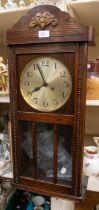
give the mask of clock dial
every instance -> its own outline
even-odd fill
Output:
[[[72,85],[71,76],[66,66],[59,60],[55,58],[49,57],[38,57],[30,62],[24,69],[21,75],[20,80],[20,87],[21,93],[24,99],[27,103],[28,104],[35,109],[41,111],[48,112],[56,110],[62,107],[66,102],[70,96],[72,88]]]

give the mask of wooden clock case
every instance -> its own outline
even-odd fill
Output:
[[[10,80],[10,100],[11,122],[13,150],[13,164],[14,182],[17,188],[19,188],[47,195],[76,200],[82,200],[82,171],[83,149],[84,135],[86,92],[86,70],[88,41],[90,44],[93,40],[93,28],[91,27],[84,26],[78,23],[67,13],[62,11],[55,6],[47,5],[41,5],[33,8],[14,25],[11,29],[7,31],[6,36],[8,51],[9,74]],[[33,59],[40,56],[50,56],[58,59],[64,63],[68,67],[72,80],[72,92],[66,104],[59,109],[55,111],[47,113],[38,111],[29,106],[22,97],[20,89],[20,76],[25,66]],[[44,174],[38,169],[41,162],[37,163],[38,153],[38,148],[41,144],[37,143],[37,132],[36,128],[39,124],[41,125],[40,130],[43,125],[50,127],[53,134],[53,139],[51,140],[53,143],[51,150],[52,154],[51,161],[45,161],[45,169]],[[71,172],[71,176],[69,180],[65,177],[64,179],[64,174],[67,170],[64,164],[61,169],[63,178],[62,180],[58,174],[58,167],[59,155],[58,148],[59,142],[58,135],[62,135],[65,144],[65,148],[72,160],[70,168]],[[27,153],[28,141],[26,148],[23,150],[24,138],[24,134],[26,128],[28,133],[31,133],[31,147],[33,155],[31,159]],[[51,168],[51,179],[46,174],[47,171],[46,164],[49,163]],[[51,166],[51,162],[53,166]]]

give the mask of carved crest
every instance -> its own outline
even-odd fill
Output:
[[[48,11],[41,11],[43,12],[38,12],[33,18],[32,16],[32,21],[30,22],[30,26],[31,28],[35,28],[37,26],[41,27],[42,29],[47,28],[45,27],[51,24],[54,26],[56,26],[58,21],[57,20],[54,16],[55,15],[53,15]]]

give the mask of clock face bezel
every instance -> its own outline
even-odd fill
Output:
[[[23,98],[28,105],[32,108],[38,111],[45,112],[52,112],[57,110],[64,106],[65,104],[68,100],[71,94],[72,90],[72,78],[70,73],[67,67],[64,63],[64,62],[59,59],[55,57],[47,56],[39,56],[33,59],[27,64],[26,65],[22,71],[21,73],[20,80],[20,91]],[[50,62],[55,62],[55,61],[59,63],[63,68],[65,72],[66,72],[68,76],[68,80],[66,79],[62,81],[65,82],[69,81],[68,82],[67,85],[70,87],[68,87],[68,91],[66,94],[66,87],[64,88],[66,96],[63,101],[61,100],[62,101],[58,104],[60,105],[54,104],[53,108],[52,106],[45,107],[47,106],[44,105],[43,107],[37,104],[38,103],[33,103],[33,100],[32,102],[29,96],[27,96],[27,94],[22,86],[22,82],[24,82],[24,75],[28,70],[29,66],[33,65],[36,61],[38,62],[43,60],[41,59],[49,59],[52,61]],[[34,92],[38,93],[42,90],[41,89],[46,88],[44,87],[39,90]],[[33,88],[36,89],[36,88],[41,86],[41,84],[40,84],[38,85],[36,85],[38,86]],[[41,64],[38,65],[40,65],[39,67],[41,68]],[[45,78],[44,71],[43,73],[43,74]],[[59,85],[59,81],[57,84]],[[59,72],[59,70],[56,71]],[[67,76],[63,77],[66,78],[66,77]],[[40,73],[39,70],[38,72]],[[41,80],[43,79],[42,77]],[[48,90],[47,87],[46,89]],[[42,69],[41,70],[42,72]],[[40,76],[41,78],[41,75]]]

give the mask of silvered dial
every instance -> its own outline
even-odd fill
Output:
[[[71,76],[66,66],[59,60],[55,58],[49,57],[39,57],[29,62],[26,66],[23,71],[20,78],[20,87],[21,93],[24,99],[27,103],[28,104],[35,109],[40,111],[47,112],[53,111],[58,109],[64,105],[70,96],[71,92],[72,86]]]

